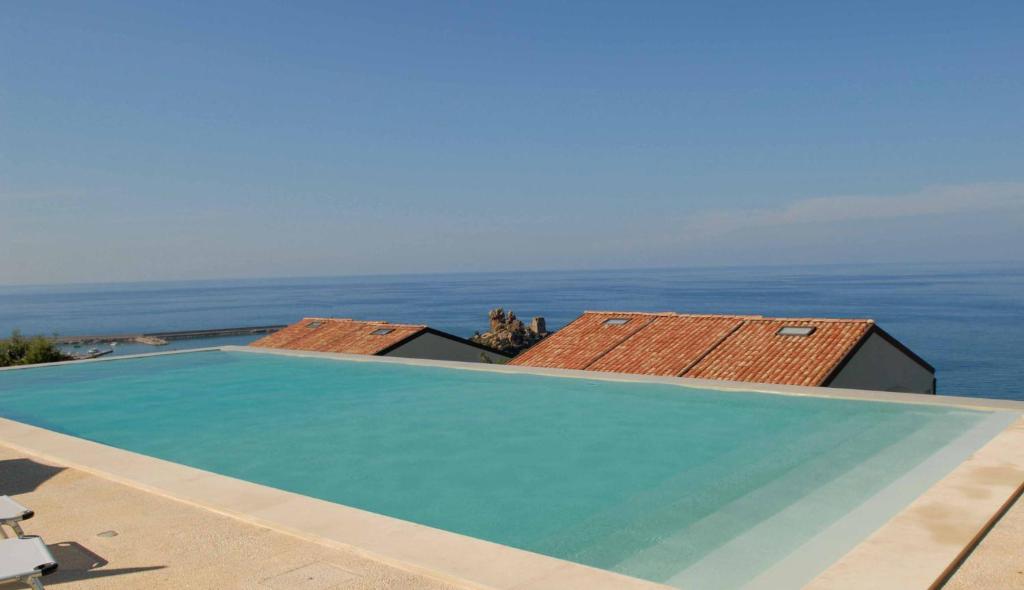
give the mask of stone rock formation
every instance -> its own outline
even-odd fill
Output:
[[[510,309],[507,313],[503,308],[491,309],[488,315],[489,321],[489,331],[482,334],[478,332],[473,335],[472,341],[506,353],[514,355],[528,348],[548,335],[546,328],[546,323],[543,317],[534,317],[528,328]]]

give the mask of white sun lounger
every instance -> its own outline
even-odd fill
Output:
[[[6,525],[12,529],[17,537],[23,537],[24,533],[19,524],[22,521],[30,519],[34,516],[34,512],[15,501],[8,496],[4,495],[0,497],[0,537],[9,538],[3,527]]]
[[[0,540],[0,584],[15,581],[30,585],[34,590],[40,590],[44,588],[40,578],[57,570],[57,564],[49,550],[41,538],[32,536],[13,539]]]

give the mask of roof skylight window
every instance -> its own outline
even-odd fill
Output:
[[[309,329],[315,329],[321,326],[324,323],[321,321],[314,321],[307,323],[306,326]]]
[[[809,336],[817,329],[812,326],[784,326],[778,330],[777,335],[788,336]]]
[[[381,336],[386,335],[392,333],[395,329],[385,328],[380,328],[372,331],[370,335],[376,335]]]
[[[614,326],[625,325],[630,320],[627,318],[611,318],[604,321],[604,325]]]

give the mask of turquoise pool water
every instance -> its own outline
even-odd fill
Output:
[[[657,581],[700,588],[740,587],[797,551],[851,511],[951,443],[989,422],[993,414],[948,408],[713,391],[666,385],[626,383],[405,365],[218,351],[168,355],[0,372],[0,416],[211,471],[496,542]]]

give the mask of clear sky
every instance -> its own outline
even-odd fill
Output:
[[[554,2],[366,3],[4,2],[0,8],[0,284],[408,272],[896,261],[1021,260],[1024,242],[1024,2]]]

